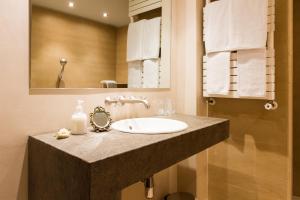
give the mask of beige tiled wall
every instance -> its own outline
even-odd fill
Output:
[[[172,74],[172,79],[176,79],[176,107],[178,112],[193,115],[206,115],[206,103],[202,97],[201,72],[203,50],[202,31],[202,11],[203,1],[195,0],[189,0],[185,1],[179,0],[172,0],[173,10],[172,20],[177,22],[172,25],[173,36],[172,47],[172,55],[175,55],[172,60],[172,65],[175,69]],[[207,151],[203,151],[197,155],[190,158],[178,164],[177,171],[177,190],[183,192],[188,192],[196,195],[198,200],[207,200]]]
[[[92,21],[39,7],[33,6],[32,12],[31,51],[31,88],[55,88],[57,77],[61,68],[59,61],[61,58],[65,58],[69,61],[65,68],[64,77],[64,87],[69,88],[99,88],[101,80],[116,80],[116,65],[117,29],[112,26],[106,25]]]
[[[289,1],[276,0],[276,32],[275,37],[276,59],[276,99],[280,105],[277,111],[266,111],[264,108],[265,101],[253,100],[217,99],[217,105],[209,107],[209,116],[222,117],[230,119],[231,127],[230,131],[231,135],[230,139],[210,149],[208,157],[209,185],[209,200],[290,200],[290,185],[291,179],[290,175],[291,159],[290,149],[291,145],[290,141],[291,133],[289,127],[291,119],[291,105],[289,97],[291,93],[291,73],[292,67],[289,59],[291,54],[290,47],[291,38],[289,36],[288,5]]]
[[[128,65],[126,60],[127,52],[127,36],[128,26],[124,26],[117,29],[117,43],[116,52],[117,50],[116,57],[116,79],[118,83],[124,84],[128,83]]]

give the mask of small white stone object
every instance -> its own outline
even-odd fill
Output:
[[[69,137],[71,133],[68,129],[64,128],[60,129],[56,134],[56,139],[64,139]]]

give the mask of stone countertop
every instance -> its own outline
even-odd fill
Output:
[[[101,133],[89,132],[84,135],[72,135],[66,139],[57,140],[54,136],[55,133],[39,134],[41,135],[31,136],[32,138],[56,148],[64,152],[80,159],[88,163],[92,163],[106,159],[127,152],[134,150],[170,139],[178,137],[202,129],[215,125],[229,121],[224,119],[205,117],[199,117],[184,115],[173,115],[175,116],[164,117],[166,118],[179,120],[184,122],[188,124],[188,129],[177,133],[159,134],[154,135],[138,134],[123,133],[118,131],[112,130],[105,132]]]
[[[165,118],[180,120],[185,122],[190,126],[186,130],[175,133],[150,135],[123,133],[113,130],[103,133],[96,133],[90,132],[84,135],[74,136],[73,135],[66,139],[58,140],[54,137],[54,133],[41,134],[29,137],[28,151],[29,157],[29,200],[49,199],[64,200],[68,199],[77,200],[120,200],[120,190],[144,179],[216,144],[223,141],[229,137],[229,120],[223,119],[182,115],[173,115]]]

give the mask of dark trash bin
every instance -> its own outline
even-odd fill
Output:
[[[176,193],[168,195],[164,197],[164,200],[195,200],[195,198],[192,194],[181,192],[177,193]]]

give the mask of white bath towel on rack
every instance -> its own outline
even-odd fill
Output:
[[[142,86],[142,61],[135,61],[133,62],[129,62],[128,65],[128,88],[141,88]]]
[[[142,60],[143,58],[143,35],[144,25],[146,21],[147,20],[140,20],[140,21],[132,23],[130,23],[128,28],[127,43],[127,62],[137,61],[138,60]]]
[[[221,52],[217,53],[211,53],[207,55],[207,83],[206,81],[207,89],[207,93],[211,95],[226,95],[229,93],[230,85],[230,52]]]
[[[160,46],[161,26],[161,17],[157,17],[149,20],[146,20],[144,24],[143,35],[143,43],[142,48],[143,60],[150,59],[157,59],[159,58]]]
[[[204,29],[206,53],[225,51],[233,51],[243,49],[256,49],[265,47],[267,39],[267,22],[268,0],[221,0],[207,4],[204,10]]]
[[[237,52],[237,58],[238,80],[238,92],[239,96],[244,97],[266,97],[266,49],[256,49],[254,50],[241,50]]]
[[[228,0],[220,0],[222,1],[217,1],[207,4],[205,8],[204,9],[204,28],[205,42],[206,54],[214,52],[224,51],[228,48],[229,44],[229,13],[230,15],[229,9],[229,5]]]
[[[229,36],[229,45],[228,50],[232,50],[255,49],[263,48],[266,46],[267,38],[267,26],[268,4],[268,0],[229,0],[230,5],[230,9]]]
[[[158,88],[159,86],[159,73],[160,59],[153,59],[149,60],[145,60],[143,63],[143,88]]]

